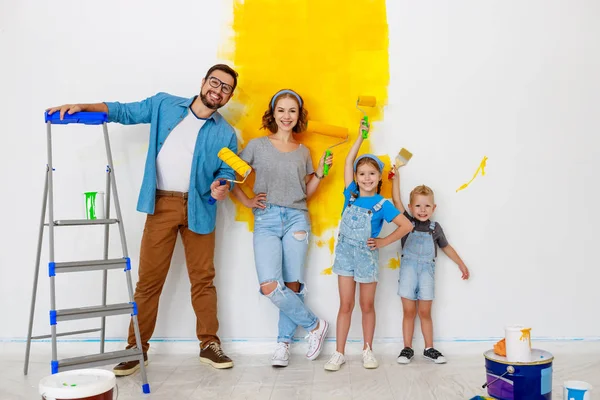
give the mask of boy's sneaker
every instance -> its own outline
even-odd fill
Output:
[[[422,355],[426,358],[436,363],[437,364],[441,364],[446,363],[446,360],[442,353],[432,347],[433,348],[425,349]]]
[[[279,342],[272,357],[272,366],[277,367],[284,367],[288,366],[290,354],[289,351],[289,343]]]
[[[345,362],[345,358],[344,355],[336,351],[335,351],[328,361],[324,366],[324,369],[328,371],[338,371]]]
[[[397,359],[397,363],[402,364],[409,364],[414,356],[414,352],[412,348],[408,347],[405,347],[401,352],[399,355]]]
[[[224,353],[219,343],[215,342],[210,342],[205,348],[201,348],[200,355],[200,362],[208,364],[215,368],[220,369],[225,369],[233,367],[233,363],[231,359],[226,355]]]
[[[329,326],[327,322],[321,319],[319,319],[319,328],[313,331],[314,332],[309,332],[308,339],[309,348],[306,357],[308,360],[312,360],[316,359],[319,355],[321,351]]]
[[[369,345],[367,343],[367,348],[363,350],[362,359],[363,357],[363,367],[367,369],[374,369],[378,367],[378,362],[373,353]]]

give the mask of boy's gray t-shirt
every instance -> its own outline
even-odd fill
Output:
[[[303,210],[307,210],[306,197],[306,176],[314,172],[312,161],[308,148],[301,144],[297,149],[290,152],[281,152],[272,144],[269,138],[265,136],[251,140],[240,154],[240,158],[250,164],[255,173],[254,194],[266,193],[267,203]]]

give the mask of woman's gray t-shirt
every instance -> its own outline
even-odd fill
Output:
[[[306,183],[305,179],[307,175],[314,173],[313,165],[308,148],[301,144],[297,149],[289,152],[281,152],[272,144],[269,138],[265,136],[251,140],[240,154],[240,158],[249,163],[255,172],[254,194],[266,193],[267,203],[303,210],[307,210],[306,197]]]

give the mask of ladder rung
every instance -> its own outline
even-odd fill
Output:
[[[63,273],[83,271],[106,270],[110,269],[123,268],[127,268],[127,259],[123,258],[117,258],[119,259],[96,260],[79,261],[69,262],[55,262],[55,273]]]
[[[94,329],[82,330],[78,331],[74,331],[59,333],[56,334],[56,337],[69,336],[71,335],[82,334],[97,332],[101,332],[101,328],[96,328]],[[32,336],[31,340],[41,339],[45,339],[53,337],[50,333],[49,335]]]
[[[118,223],[118,219],[97,219],[93,220],[83,219],[74,219],[70,220],[58,220],[54,221],[54,226],[71,226],[92,225],[104,225]],[[44,224],[47,226],[49,224]]]
[[[142,351],[136,348],[135,348],[131,349],[104,353],[58,360],[58,368],[59,372],[82,368],[83,367],[92,367],[127,361],[138,360]]]
[[[127,314],[137,314],[137,310],[134,309],[134,305],[131,303],[120,303],[118,304],[94,306],[77,308],[56,310],[56,322],[60,321],[84,319],[97,317]]]

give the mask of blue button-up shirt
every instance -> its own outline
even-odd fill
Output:
[[[200,234],[210,233],[215,229],[216,213],[216,203],[212,205],[208,204],[211,183],[218,178],[235,179],[234,170],[219,159],[217,154],[221,148],[227,147],[237,155],[237,140],[234,129],[218,112],[214,112],[206,121],[199,131],[192,161],[188,199],[188,225],[191,230]],[[155,200],[157,185],[156,158],[168,135],[187,114],[194,98],[183,98],[164,93],[159,93],[142,101],[130,103],[107,102],[109,122],[115,122],[127,125],[145,123],[150,123],[149,145],[144,174],[137,206],[138,211],[153,214],[155,209]]]

